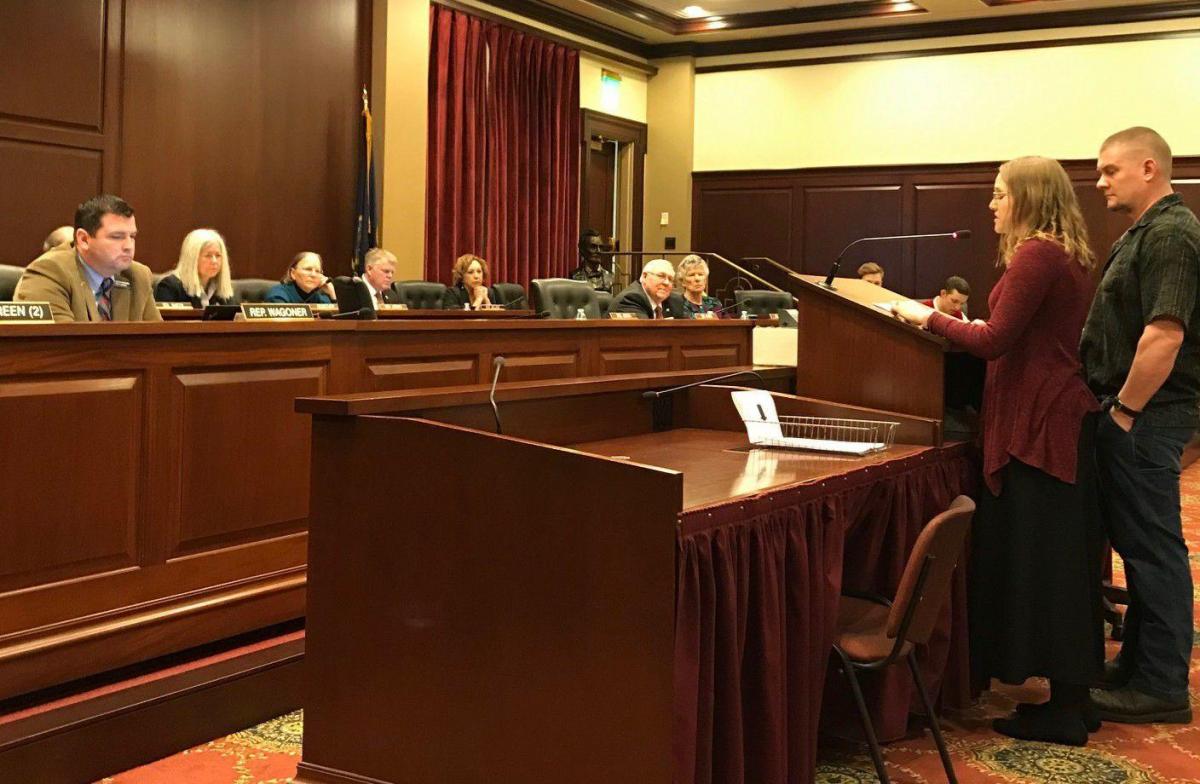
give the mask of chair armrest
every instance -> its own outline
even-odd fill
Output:
[[[884,606],[891,607],[893,603],[890,599],[871,592],[858,590],[849,588],[843,588],[841,592],[841,596],[866,600]]]

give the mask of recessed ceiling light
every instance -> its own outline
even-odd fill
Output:
[[[690,5],[682,9],[681,13],[684,17],[693,19],[707,17],[711,14],[700,6]]]

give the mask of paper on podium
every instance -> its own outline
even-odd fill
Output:
[[[756,445],[761,445],[771,441],[780,441],[783,436],[773,398],[770,393],[764,390],[739,390],[731,393],[735,405],[741,418],[745,424],[750,443]]]
[[[818,418],[789,417],[786,424],[788,432],[786,436],[770,393],[763,390],[740,390],[731,393],[736,408],[745,425],[750,443],[755,446],[772,446],[860,456],[883,449],[887,444],[874,438],[873,423],[856,423],[850,420],[834,420]],[[814,437],[823,435],[843,436],[843,438],[830,438]],[[845,439],[848,435],[855,440]]]

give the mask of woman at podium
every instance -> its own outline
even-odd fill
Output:
[[[977,674],[1015,685],[1037,675],[1050,679],[1050,702],[1019,705],[1013,716],[993,722],[998,733],[1023,739],[1083,746],[1098,723],[1088,700],[1088,686],[1103,673],[1103,627],[1099,576],[1103,538],[1090,445],[1098,405],[1083,381],[1078,345],[1095,287],[1090,271],[1095,263],[1071,180],[1056,161],[1038,156],[1011,160],[1000,167],[990,204],[999,241],[999,263],[1005,270],[989,296],[990,319],[966,323],[914,302],[896,303],[896,315],[945,338],[988,361],[981,422],[984,484],[973,527],[969,565],[972,667]]]

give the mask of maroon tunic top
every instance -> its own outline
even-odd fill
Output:
[[[982,437],[985,481],[994,494],[1000,492],[1000,472],[1011,456],[1069,484],[1076,480],[1078,436],[1085,413],[1100,408],[1083,380],[1078,346],[1095,288],[1090,274],[1057,244],[1047,240],[1028,240],[1021,244],[989,297],[990,319],[984,324],[965,323],[934,311],[927,327],[988,361],[983,400]]]

